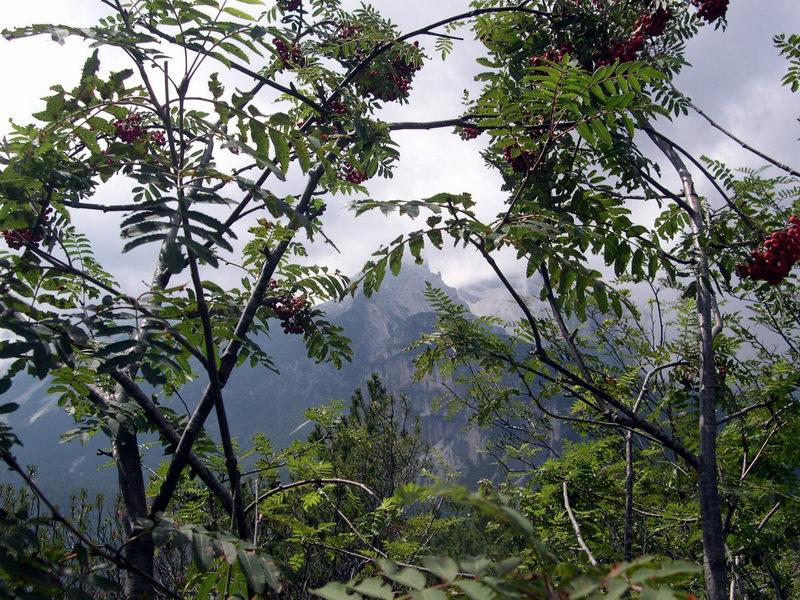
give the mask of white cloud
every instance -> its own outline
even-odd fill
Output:
[[[724,125],[763,149],[789,160],[796,154],[798,98],[779,88],[779,78],[786,67],[771,45],[772,34],[800,29],[800,18],[796,0],[772,0],[768,3],[742,0],[731,4],[728,32],[705,31],[690,43],[688,58],[695,65],[679,79],[678,85]],[[397,133],[403,159],[393,180],[369,181],[370,194],[381,199],[426,197],[441,191],[470,191],[478,201],[482,216],[497,214],[504,200],[497,175],[485,168],[479,155],[480,141],[463,142],[447,131]],[[74,86],[89,46],[73,39],[61,47],[42,37],[12,42],[0,41],[0,62],[4,65],[7,81],[15,81],[13,93],[6,93],[0,103],[0,133],[9,117],[22,121],[39,106],[39,100],[55,82]],[[453,117],[463,112],[460,101],[464,88],[477,89],[473,77],[479,68],[474,61],[480,50],[476,43],[458,42],[453,57],[444,63],[434,56],[417,78],[409,106],[388,106],[381,115],[388,120],[423,120]],[[341,256],[325,244],[314,244],[314,259],[348,273],[355,272],[379,245],[421,225],[404,219],[370,215],[356,218],[344,209],[346,199],[332,199],[326,231],[342,251]],[[98,255],[123,284],[136,293],[150,277],[155,250],[147,247],[123,256],[117,226],[119,214],[92,214],[77,216],[76,223],[95,243]],[[0,28],[44,21],[88,25],[106,10],[98,0],[32,0],[22,3],[6,1],[0,17]],[[696,117],[665,126],[667,132],[694,154],[708,154],[730,162],[732,166],[762,164],[736,145],[703,124]],[[373,3],[405,31],[467,9],[469,1],[379,0]],[[463,285],[491,278],[491,273],[474,253],[451,249],[426,254],[433,270],[440,270],[447,284]],[[128,185],[114,180],[102,189],[100,199],[111,202],[127,202]],[[294,176],[286,185],[270,184],[275,191],[297,192],[303,184]],[[213,274],[218,283],[235,285],[240,275],[234,271]],[[502,265],[521,277],[521,268],[510,255],[501,257]],[[124,58],[111,53],[104,57],[104,67],[119,68]],[[244,78],[223,73],[227,81],[243,83]],[[207,61],[203,75],[220,68]],[[433,56],[433,37],[422,40]],[[241,223],[236,232],[244,234],[249,223]],[[357,0],[346,0],[346,6],[357,7]],[[198,90],[206,85],[199,79]]]
[[[86,460],[86,456],[85,455],[77,458],[72,461],[68,470],[68,474],[73,474],[78,467]]]
[[[39,419],[46,414],[58,408],[58,396],[47,397],[40,407],[26,420],[25,425],[28,426],[32,425]]]

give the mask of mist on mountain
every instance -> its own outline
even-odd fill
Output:
[[[405,351],[419,336],[433,328],[436,317],[424,295],[426,282],[482,313],[493,310],[513,316],[503,289],[485,284],[461,290],[451,288],[425,265],[406,264],[397,277],[387,276],[379,292],[368,298],[359,293],[338,303],[323,305],[330,321],[342,327],[352,342],[353,360],[338,370],[329,364],[316,364],[308,358],[300,337],[282,334],[277,328],[270,338],[261,340],[263,349],[272,357],[279,374],[260,366],[236,369],[224,390],[231,429],[243,449],[255,434],[263,434],[280,448],[311,433],[305,413],[307,409],[347,398],[376,373],[393,395],[407,395],[416,414],[420,416],[423,435],[442,462],[469,479],[492,475],[495,468],[484,453],[488,434],[470,425],[466,414],[447,416],[437,408],[437,399],[446,392],[443,382],[429,379],[414,382],[413,354]],[[117,475],[106,451],[107,440],[102,434],[87,440],[58,441],[62,435],[76,426],[71,416],[57,404],[57,397],[47,393],[48,384],[23,374],[18,376],[6,397],[21,407],[9,416],[9,423],[25,445],[16,452],[21,463],[35,467],[37,479],[45,491],[60,499],[83,487],[93,492],[114,493]],[[204,382],[200,379],[180,390],[189,407],[202,392]],[[155,448],[144,453],[148,466],[154,470],[162,458],[154,439],[144,438],[142,443]],[[177,413],[187,410],[176,397],[166,401]],[[13,474],[0,471],[0,482],[14,482]],[[213,436],[217,427],[212,416],[207,424]]]

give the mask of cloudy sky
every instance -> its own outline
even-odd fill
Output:
[[[786,67],[771,44],[774,34],[800,32],[800,0],[732,0],[727,32],[706,29],[690,44],[688,58],[692,66],[678,80],[676,85],[719,122],[756,147],[798,168],[800,98],[779,85]],[[420,198],[439,192],[472,192],[485,216],[497,213],[502,202],[498,176],[484,168],[480,155],[481,141],[464,142],[448,130],[396,133],[401,149],[402,159],[392,180],[375,179],[367,183],[372,196],[379,199]],[[70,88],[77,82],[81,66],[90,50],[77,39],[60,46],[44,38],[8,42],[0,39],[0,63],[4,68],[6,94],[0,100],[0,135],[8,131],[8,119],[23,122],[41,106],[39,100],[56,82]],[[387,107],[382,116],[387,120],[431,120],[457,116],[462,111],[460,101],[464,89],[478,90],[473,80],[480,46],[467,41],[457,43],[454,55],[444,63],[434,57],[416,77],[410,105]],[[314,247],[316,261],[354,274],[373,250],[402,232],[420,225],[375,214],[356,219],[345,209],[346,199],[339,197],[330,202],[327,231],[342,252],[339,256],[327,246]],[[140,289],[152,270],[153,248],[145,248],[123,256],[120,252],[122,245],[115,228],[115,217],[96,213],[75,216],[77,225],[90,236],[104,262],[129,291]],[[43,22],[89,25],[106,11],[99,0],[2,0],[0,28]],[[697,155],[706,154],[734,165],[759,166],[763,163],[693,116],[662,125],[676,141]],[[406,31],[468,9],[468,0],[376,0],[373,4]],[[432,270],[441,271],[446,282],[454,286],[478,283],[492,276],[476,256],[453,251],[427,253]],[[113,181],[102,189],[100,197],[105,202],[128,202],[126,185]],[[286,185],[273,189],[278,194],[300,192],[302,180],[292,177]],[[122,58],[109,52],[102,56],[105,68],[120,68]],[[218,273],[215,277],[236,282],[234,273]],[[504,263],[513,271],[512,257],[507,256]],[[198,79],[198,89],[205,89],[204,79]],[[424,42],[434,54],[430,38]]]

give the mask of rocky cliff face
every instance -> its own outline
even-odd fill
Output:
[[[408,396],[415,411],[420,417],[424,437],[453,468],[471,478],[476,474],[487,477],[487,466],[483,451],[487,441],[486,434],[469,427],[467,414],[449,418],[434,409],[435,400],[446,391],[442,381],[431,379],[414,382],[413,355],[405,349],[423,333],[431,330],[436,320],[424,296],[426,281],[457,298],[457,292],[424,266],[405,265],[398,278],[387,276],[379,293],[368,299],[360,295],[342,305],[327,307],[331,320],[344,328],[345,334],[352,339],[353,361],[338,371],[327,365],[313,365],[305,356],[300,340],[284,337],[267,342],[266,348],[273,356],[281,375],[243,370],[226,387],[226,398],[243,398],[240,408],[237,401],[230,403],[231,423],[239,437],[248,437],[260,430],[280,445],[289,443],[293,437],[306,435],[302,426],[305,409],[337,399],[347,399],[356,387],[363,386],[373,373],[378,374],[392,394]],[[252,416],[245,422],[239,422],[239,411]]]
[[[398,277],[387,276],[379,293],[368,299],[360,295],[336,305],[327,306],[330,320],[343,327],[346,335],[352,339],[353,361],[338,371],[329,365],[316,365],[308,359],[300,339],[278,333],[264,341],[264,350],[273,357],[280,374],[274,374],[262,368],[237,370],[224,391],[231,428],[244,449],[254,433],[263,433],[280,447],[307,435],[304,413],[308,408],[338,399],[345,400],[374,373],[378,374],[392,393],[407,395],[421,420],[423,435],[441,457],[469,480],[494,474],[483,453],[487,440],[485,432],[470,428],[465,413],[449,418],[434,409],[435,399],[446,391],[441,380],[413,381],[412,355],[404,350],[423,333],[433,328],[435,317],[424,296],[426,281],[457,298],[457,291],[445,285],[440,276],[429,271],[426,266],[405,265]],[[46,384],[21,378],[2,400],[21,402],[22,408],[11,416],[10,422],[26,446],[16,451],[22,462],[38,465],[40,483],[53,490],[73,489],[81,487],[102,491],[113,491],[113,469],[97,469],[108,461],[96,453],[106,441],[101,436],[84,446],[78,441],[58,444],[58,435],[74,427],[70,417],[46,393]],[[183,390],[182,395],[191,406],[203,387],[198,384]],[[148,459],[153,467],[162,458],[154,454]],[[481,290],[472,290],[471,300],[481,299]],[[0,473],[0,482],[9,480],[8,473]],[[173,409],[183,411],[183,407],[176,403]]]

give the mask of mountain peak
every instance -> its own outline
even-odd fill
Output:
[[[365,297],[361,289],[356,291],[355,298],[348,296],[339,303],[326,303],[323,307],[327,315],[332,318],[339,317],[353,308],[359,311],[371,310],[381,312],[392,318],[405,318],[416,314],[433,312],[424,294],[427,283],[444,291],[454,298],[458,298],[458,292],[444,283],[440,273],[431,272],[427,262],[417,264],[410,260],[406,260],[397,276],[393,276],[390,271],[386,273],[379,290],[369,298]]]
[[[357,296],[353,306],[361,308],[366,303],[371,304],[376,309],[394,317],[405,318],[415,314],[432,312],[432,309],[424,295],[426,283],[430,283],[434,287],[442,289],[452,297],[457,298],[457,291],[445,284],[439,273],[433,273],[426,263],[419,265],[407,260],[396,277],[387,273],[378,292],[368,299],[361,295]]]

